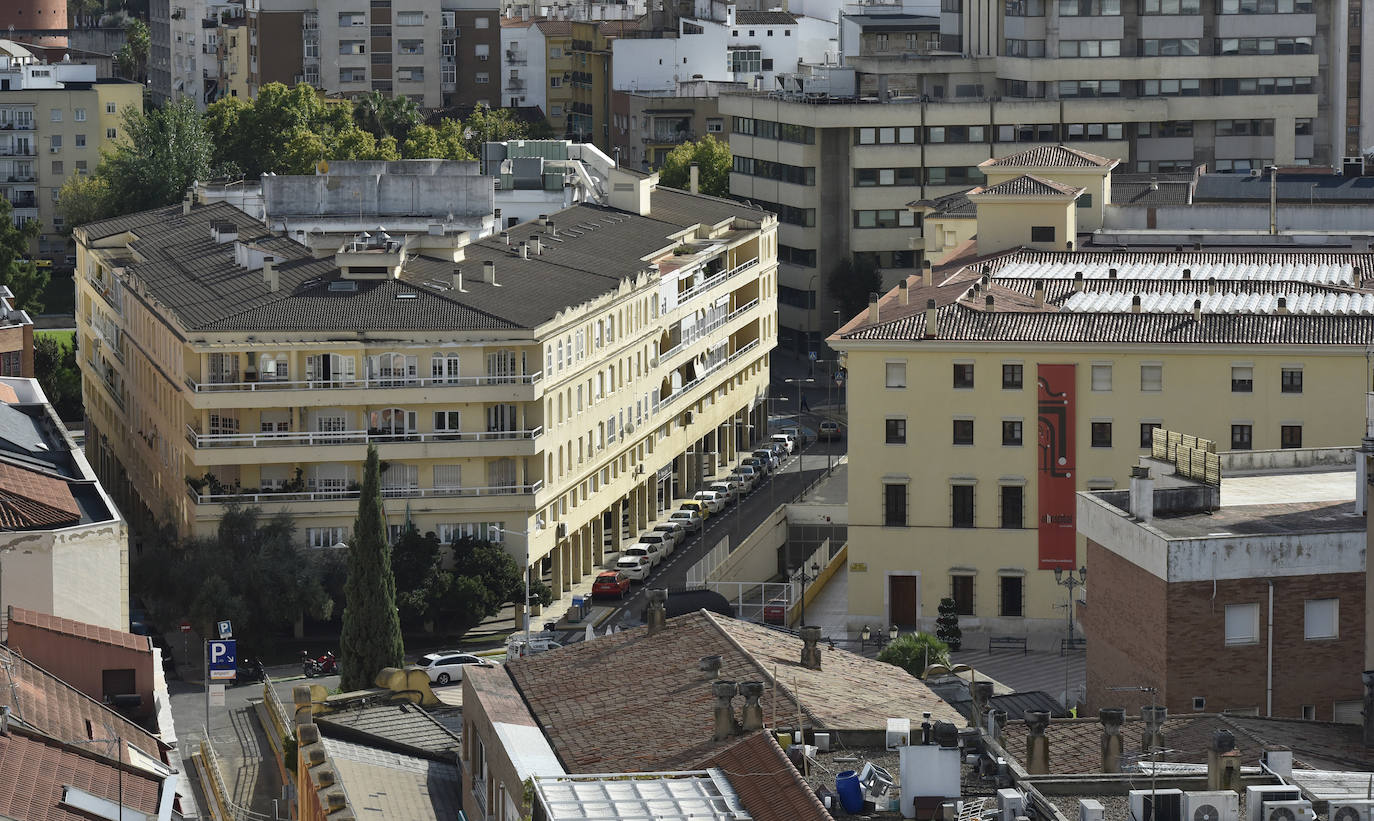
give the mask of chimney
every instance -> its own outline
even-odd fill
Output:
[[[537,223],[539,225],[547,225],[549,218],[547,214],[541,214],[538,216]]]
[[[1213,294],[1217,293],[1217,285],[1215,277],[1209,277],[1207,281],[1207,294]]]
[[[803,644],[801,658],[801,666],[817,671],[821,670],[821,652],[819,646],[821,635],[821,628],[817,626],[802,625],[799,631]]]
[[[1141,522],[1150,522],[1153,517],[1153,481],[1147,466],[1139,465],[1131,467],[1131,473],[1129,491],[1129,506],[1131,514]]]
[[[707,681],[711,681],[718,678],[722,663],[722,656],[718,655],[703,656],[699,660],[699,670]]]
[[[1099,719],[1102,725],[1101,752],[1102,756],[1101,765],[1103,773],[1121,773],[1120,763],[1123,747],[1120,731],[1124,718],[1124,708],[1115,707],[1099,709]]]
[[[1215,791],[1229,789],[1225,784],[1226,776],[1223,766],[1225,753],[1235,751],[1235,739],[1231,732],[1223,729],[1215,731],[1209,744],[1207,764],[1207,775],[1208,791]]]
[[[1034,303],[1036,308],[1043,308],[1045,303],[1045,287],[1043,282],[1037,281],[1033,289],[1033,293]]]
[[[1269,770],[1286,780],[1291,778],[1293,769],[1292,761],[1293,757],[1291,749],[1287,747],[1278,745],[1265,746],[1262,752],[1262,762],[1267,766]]]
[[[988,312],[992,312],[994,309],[994,296],[988,293],[985,298],[985,310]]]
[[[482,281],[489,284],[496,285],[496,280],[495,261],[491,260],[485,260],[482,265]]]
[[[930,260],[926,259],[922,261],[922,283],[923,287],[933,287],[933,268]]]
[[[909,289],[907,281],[904,277],[899,284],[899,305],[904,307],[909,305]]]
[[[271,255],[265,255],[263,259],[263,278],[268,288],[269,292],[277,292],[280,286],[279,279],[279,274],[275,265],[275,257]]]
[[[1280,315],[1285,315],[1289,314],[1286,297],[1280,296],[1277,301],[1277,307],[1276,312]]]
[[[8,735],[8,727],[11,709],[9,705],[0,705],[0,735]]]
[[[994,684],[990,681],[973,681],[971,687],[972,709],[970,725],[982,729],[985,722],[985,715],[994,692]]]
[[[653,635],[665,629],[666,615],[666,604],[668,597],[668,592],[666,588],[655,588],[648,591],[647,621],[648,629],[648,635]]]
[[[1199,299],[1195,299],[1193,306],[1193,320],[1200,323],[1202,316],[1202,301]]]
[[[194,200],[194,187],[190,187],[186,191],[183,197],[182,208],[182,215],[187,216],[190,214]]]
[[[876,324],[880,322],[879,294],[875,293],[870,293],[869,299],[868,318],[869,324]]]
[[[545,225],[547,233],[550,237],[557,237],[557,231],[555,223],[552,219],[546,221]]]
[[[500,231],[500,238],[505,245],[508,246],[511,244],[510,233],[507,231]]]
[[[1162,734],[1162,726],[1167,717],[1167,708],[1163,706],[1147,706],[1141,707],[1141,715],[1144,726],[1142,733],[1142,750],[1147,754],[1153,750],[1164,748],[1164,738]]]
[[[925,329],[924,334],[926,338],[937,338],[939,335],[938,320],[938,310],[936,300],[932,299],[928,299],[926,304],[925,315]]]
[[[1112,280],[1117,279],[1118,275],[1118,268],[1109,268],[1108,274],[1108,278]]]
[[[529,242],[529,252],[536,256],[542,254],[542,245],[539,236],[536,234],[531,236]]]
[[[1069,253],[1074,251],[1074,244],[1072,240],[1066,241],[1066,249]]]
[[[1075,293],[1082,293],[1085,288],[1085,281],[1083,271],[1077,271],[1074,275],[1074,282],[1073,289]]]
[[[694,162],[689,165],[689,191],[694,194],[699,194],[699,164]]]
[[[1363,739],[1366,746],[1374,747],[1374,670],[1362,672],[1362,679],[1364,687],[1363,706]]]
[[[1142,312],[1142,299],[1140,295],[1134,295],[1132,299],[1131,312],[1134,314],[1138,314]]]
[[[1191,279],[1192,272],[1190,268],[1185,268],[1182,273],[1182,279],[1186,281]]]
[[[1004,730],[1008,720],[1008,714],[1006,710],[999,708],[995,708],[987,711],[988,725],[989,723],[988,731],[999,745],[1005,745],[1004,736]]]
[[[742,712],[742,731],[746,733],[764,728],[764,720],[763,711],[760,701],[765,688],[763,682],[757,681],[739,683],[739,694],[743,696],[745,700]]]
[[[1027,726],[1027,764],[1026,768],[1028,773],[1032,775],[1049,774],[1049,749],[1048,740],[1045,733],[1050,717],[1050,712],[1042,710],[1027,710],[1024,714],[1024,720]]]
[[[455,266],[451,274],[451,290],[458,292],[464,292],[461,267]]]
[[[738,692],[738,685],[732,681],[715,681],[711,686],[716,699],[714,710],[714,729],[713,740],[719,742],[727,739],[738,732],[739,724],[734,716],[732,701],[734,697]],[[651,623],[650,632],[654,631]]]
[[[519,257],[523,260],[527,260],[529,257],[529,243],[523,241],[519,243],[518,249]]]

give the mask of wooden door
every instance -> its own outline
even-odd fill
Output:
[[[918,576],[913,575],[889,576],[889,622],[903,628],[918,626]]]

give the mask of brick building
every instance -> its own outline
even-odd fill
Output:
[[[33,322],[25,311],[13,308],[14,295],[8,286],[0,285],[0,376],[33,378]]]
[[[1112,691],[1112,687],[1154,687],[1156,700],[1174,713],[1216,712],[1360,723],[1365,615],[1365,519],[1357,499],[1352,450],[1335,448],[1216,453],[1206,441],[1160,447],[1160,430],[1153,458],[1142,458],[1129,490],[1079,493],[1077,504],[1079,533],[1087,538],[1087,566],[1091,572],[1090,597],[1080,610],[1087,641],[1087,700],[1090,709],[1123,705],[1130,713],[1151,702],[1152,693]],[[1210,465],[1201,481],[1183,475],[1204,475],[1188,468],[1190,458]]]

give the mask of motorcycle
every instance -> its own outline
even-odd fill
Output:
[[[303,672],[306,677],[312,677],[337,674],[337,665],[336,658],[333,652],[328,652],[318,657],[313,658],[305,651],[301,651]]]
[[[239,659],[236,668],[236,676],[233,684],[244,684],[269,681],[264,665],[259,659]]]

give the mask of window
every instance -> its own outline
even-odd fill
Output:
[[[958,445],[974,445],[974,422],[970,419],[957,419],[953,421],[953,444]]]
[[[1031,226],[1030,236],[1031,242],[1047,242],[1051,243],[1055,242],[1056,234],[1056,230],[1054,226]]]
[[[50,138],[51,151],[56,152],[62,149],[62,135],[51,135]]]
[[[21,376],[22,364],[22,353],[18,351],[4,352],[0,354],[0,376],[16,377]]]
[[[423,25],[424,21],[424,15],[422,11],[398,11],[395,16],[395,25],[400,26],[414,26]]]
[[[63,111],[59,108],[50,109],[50,118],[51,122],[63,122]]]
[[[1004,529],[1021,529],[1023,525],[1023,510],[1024,488],[1019,485],[1002,485],[1000,489],[1000,527]]]
[[[305,529],[308,546],[315,548],[331,548],[345,541],[345,532],[343,527],[318,527]]]
[[[550,88],[557,88],[561,87],[562,77],[550,77]]]
[[[1301,394],[1303,391],[1303,370],[1300,368],[1283,368],[1281,374],[1281,392],[1288,394]]]
[[[951,527],[958,528],[974,528],[974,486],[970,484],[957,484],[951,486],[952,505],[951,510]]]
[[[907,485],[903,483],[884,484],[884,526],[907,526]]]
[[[1249,393],[1253,392],[1253,367],[1249,366],[1233,366],[1231,369],[1231,392],[1236,393]]]
[[[974,387],[974,365],[970,363],[957,363],[953,365],[953,387],[957,389],[970,389]]]
[[[1154,364],[1140,366],[1140,390],[1143,392],[1157,392],[1162,391],[1162,365]]]
[[[86,147],[87,143],[85,134],[75,134],[75,147],[80,148]]]
[[[1153,445],[1153,430],[1163,427],[1162,423],[1155,421],[1143,422],[1140,425],[1140,447],[1143,449],[1151,449]]]
[[[489,83],[489,72],[476,72],[474,75],[474,82],[477,84],[485,84]]]
[[[1334,639],[1338,637],[1338,599],[1334,598],[1305,600],[1304,612],[1304,639],[1309,640]]]
[[[1091,446],[1095,448],[1110,448],[1112,445],[1112,422],[1095,422],[1091,422]]]
[[[1003,446],[1023,446],[1023,422],[1020,420],[1002,420],[1002,442]]]
[[[891,388],[907,388],[906,373],[906,362],[888,362],[886,365],[886,387]]]
[[[73,119],[77,122],[85,122],[87,118],[86,108],[75,108],[73,112]]]
[[[853,227],[857,229],[915,227],[917,223],[916,215],[908,209],[895,209],[857,210],[853,212]],[[804,184],[814,184],[814,175],[810,181]],[[808,171],[815,171],[809,167]]]
[[[478,17],[474,19],[474,24],[476,29],[485,29],[489,28],[490,22],[490,18],[486,17]]]
[[[1023,366],[1020,364],[1004,364],[1002,367],[1002,388],[1005,390],[1021,390],[1023,387]]]
[[[562,59],[562,49],[559,47],[551,47],[549,55],[551,59]]]
[[[1081,194],[1076,202],[1076,206],[1079,208],[1091,208],[1093,203],[1092,194],[1086,192]]]
[[[974,575],[958,574],[951,574],[951,598],[954,600],[957,614],[963,616],[973,616],[975,612],[974,583],[975,579]]]
[[[117,109],[117,103],[113,102],[108,102],[106,105],[106,114],[112,114],[116,113]]]
[[[52,175],[60,175],[64,173],[64,166],[63,161],[52,161],[51,166]]]
[[[1252,424],[1231,424],[1231,450],[1248,450],[1253,447],[1252,432]]]
[[[1020,576],[999,576],[1000,589],[999,593],[1000,615],[1004,617],[1022,617],[1024,612],[1023,592],[1024,588],[1024,579]]]
[[[459,411],[437,411],[433,413],[434,429],[437,432],[456,433],[461,430],[461,415]]]
[[[107,128],[106,133],[107,139],[115,139],[117,136],[117,130],[114,128]]]
[[[1281,448],[1302,448],[1302,425],[1281,425]]]
[[[906,418],[894,419],[890,418],[885,420],[885,442],[888,444],[906,444]]]
[[[906,186],[920,185],[920,167],[900,167],[898,168],[858,168],[854,170],[854,185],[858,187],[891,186],[897,185]]]
[[[1091,390],[1096,391],[1110,391],[1112,388],[1112,366],[1109,364],[1093,364],[1091,367]]]
[[[424,54],[424,41],[416,39],[398,40],[398,53],[408,55],[420,55]]]
[[[1259,639],[1259,606],[1256,602],[1247,604],[1231,605],[1225,606],[1225,633],[1224,640],[1226,645],[1238,645],[1257,644]]]
[[[1201,5],[1201,0],[1144,0],[1140,6],[1142,14],[1160,14],[1173,15],[1184,14],[1195,15],[1200,13]]]
[[[342,12],[338,14],[338,25],[341,27],[360,27],[366,25],[366,17],[365,13],[359,12]]]

